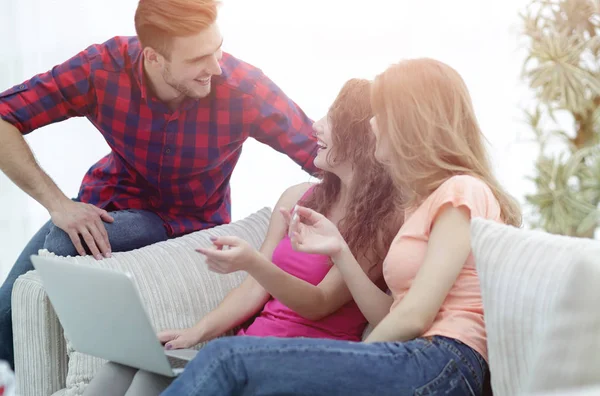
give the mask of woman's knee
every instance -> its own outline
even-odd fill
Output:
[[[239,337],[223,337],[212,340],[208,343],[198,352],[207,359],[213,360],[220,358],[224,355],[228,355],[232,353],[233,349],[233,340]]]
[[[128,391],[124,396],[157,396],[169,386],[173,380],[173,378],[169,378],[164,376],[148,372],[140,369],[136,374]]]
[[[119,364],[110,362],[102,366],[94,376],[92,380],[85,390],[84,396],[102,396],[110,394],[113,395],[125,395],[130,386],[133,379],[137,371],[137,369]]]
[[[200,349],[196,357],[186,365],[185,371],[204,372],[210,367],[214,368],[218,367],[222,368],[231,365],[232,361],[235,361],[238,354],[243,349],[238,341],[239,338],[245,338],[243,337],[224,337],[222,338],[218,338],[209,342]]]
[[[138,371],[138,369],[128,366],[113,362],[108,362],[101,367],[101,372],[113,378],[133,378]]]
[[[279,339],[273,339],[266,337],[242,336],[229,336],[225,337],[221,337],[213,340],[206,344],[200,351],[200,353],[209,354],[214,358],[217,358],[225,356],[236,355],[239,353],[246,353],[250,349],[255,349],[268,347],[273,340],[277,341]]]

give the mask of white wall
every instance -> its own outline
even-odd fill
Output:
[[[225,50],[261,68],[313,118],[322,116],[344,82],[351,77],[372,78],[390,64],[405,58],[424,56],[437,58],[455,67],[464,77],[471,91],[482,127],[488,137],[498,175],[507,188],[520,200],[531,187],[523,176],[531,172],[535,152],[531,144],[515,143],[519,137],[526,137],[528,130],[522,122],[519,106],[531,96],[519,77],[523,53],[518,51],[518,12],[524,4],[523,0],[457,0],[453,1],[433,0],[420,2],[405,0],[312,0],[294,1],[272,0],[224,0],[220,17]],[[0,70],[0,91],[67,59],[91,43],[104,41],[113,35],[134,35],[133,18],[137,0],[109,0],[91,2],[78,0],[21,0],[17,2],[6,1],[0,16],[0,37],[16,37],[15,41],[2,40]],[[84,119],[73,119],[38,130],[27,138],[42,166],[68,195],[75,196],[84,173],[92,163],[108,152],[108,148],[98,132]],[[233,219],[239,219],[264,206],[272,206],[286,186],[307,180],[308,176],[286,157],[254,141],[248,141],[232,179]],[[48,218],[46,210],[15,187],[4,175],[0,175],[0,281],[6,273],[29,238]]]

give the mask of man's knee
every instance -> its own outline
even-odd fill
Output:
[[[122,251],[128,251],[140,248],[168,239],[168,236],[162,219],[157,215],[151,212],[142,210],[123,210],[121,211],[111,212],[110,215],[114,217],[114,222],[105,224],[111,246],[113,252]]]
[[[169,239],[161,218],[155,214],[141,210],[125,210],[110,213],[114,219],[114,223],[105,223],[106,229],[111,247],[111,251],[115,252],[124,251],[128,251]],[[76,256],[78,254],[68,234],[58,227],[52,224],[46,237],[44,245],[44,249],[61,256]],[[83,240],[81,245],[86,246]]]
[[[49,232],[46,237],[44,245],[44,249],[45,249],[59,256],[76,256],[77,252],[68,234],[58,227],[54,225],[52,225]]]

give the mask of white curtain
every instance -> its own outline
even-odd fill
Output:
[[[344,82],[351,77],[372,78],[390,64],[407,57],[428,56],[447,62],[462,73],[471,91],[482,127],[488,137],[500,179],[520,199],[530,186],[523,176],[530,171],[534,159],[527,151],[532,146],[512,144],[516,138],[527,133],[518,105],[530,94],[518,78],[523,55],[518,50],[517,31],[522,0],[491,1],[471,0],[432,0],[427,2],[378,0],[327,0],[284,1],[278,0],[224,0],[220,15],[220,26],[225,38],[224,49],[236,56],[261,68],[314,119],[322,116]],[[65,60],[90,44],[104,41],[114,35],[134,35],[133,16],[138,0],[105,0],[101,2],[74,0],[3,0],[0,15],[0,91],[10,87]],[[98,132],[84,119],[73,119],[32,133],[27,138],[40,164],[70,197],[76,194],[83,175],[90,165],[107,152],[108,148]],[[239,219],[264,206],[273,206],[284,188],[309,179],[290,159],[252,140],[247,143],[232,179],[233,219]],[[0,175],[0,281],[29,238],[48,218],[46,210],[15,187],[4,175]]]
[[[10,263],[18,254],[19,248],[14,242],[25,240],[30,232],[28,224],[29,218],[27,211],[28,204],[23,198],[18,189],[4,174],[0,172],[0,281],[3,280],[8,271]],[[15,33],[17,29],[17,3],[7,1],[2,6],[2,13],[0,13],[0,36],[5,38],[12,37],[12,40],[4,39],[2,45],[0,67],[0,90],[11,85],[22,77],[22,67],[23,59],[20,49],[19,40]]]

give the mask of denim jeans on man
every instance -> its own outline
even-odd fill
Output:
[[[14,283],[19,276],[34,269],[29,256],[38,253],[38,249],[45,249],[58,255],[65,256],[70,255],[74,257],[77,253],[68,235],[62,230],[49,221],[34,235],[17,260],[0,290],[0,360],[6,360],[14,369],[14,355],[12,325],[11,295]],[[161,218],[152,212],[140,210],[124,210],[109,213],[114,219],[114,223],[105,223],[112,252],[128,251],[168,239],[167,233]]]
[[[270,337],[264,338],[244,336],[217,339],[208,343],[186,367],[184,371],[161,395],[166,396],[288,395],[341,396],[380,396],[421,395],[478,396],[482,394],[488,368],[484,359],[476,352],[461,342],[444,337],[436,337],[405,342],[365,343],[318,339],[286,339]]]

